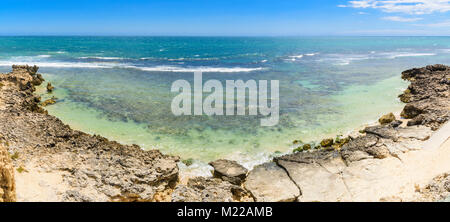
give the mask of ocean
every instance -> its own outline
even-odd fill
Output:
[[[54,96],[58,98],[57,104],[45,108],[52,114],[75,129],[102,136],[127,144],[137,144],[146,149],[160,149],[163,153],[177,155],[184,159],[193,159],[192,166],[179,165],[186,171],[196,175],[209,175],[208,162],[220,158],[233,159],[250,168],[277,155],[292,152],[294,139],[306,142],[317,141],[324,137],[333,137],[374,121],[382,114],[400,110],[403,105],[397,97],[409,84],[400,78],[401,72],[410,68],[439,63],[450,65],[450,37],[80,37],[0,37],[0,72],[9,72],[13,64],[40,65],[40,73],[57,88],[52,95],[46,94],[43,86],[38,91],[44,99]],[[224,82],[228,80],[280,80],[280,120],[278,125],[271,127],[261,127],[258,116],[174,116],[171,111],[171,101],[177,94],[171,92],[171,83],[182,78],[191,82],[195,71],[203,71],[203,80],[216,79]]]

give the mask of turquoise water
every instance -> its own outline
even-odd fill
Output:
[[[320,37],[252,38],[236,37],[230,38],[210,37],[0,37],[0,71],[7,72],[12,64],[35,64],[41,67],[40,72],[57,88],[53,95],[60,99],[57,104],[47,108],[50,114],[55,115],[74,128],[95,134],[100,134],[123,143],[138,144],[147,149],[157,148],[168,154],[180,155],[184,159],[193,158],[196,164],[191,168],[205,165],[208,161],[220,158],[235,159],[249,167],[266,160],[277,151],[284,153],[292,150],[292,141],[298,139],[307,142],[317,140],[325,136],[341,134],[361,125],[375,120],[383,113],[399,110],[402,106],[396,97],[408,84],[400,79],[401,70],[436,63],[450,64],[450,37]],[[203,71],[204,82],[209,79],[228,80],[280,80],[280,123],[273,127],[261,127],[259,117],[249,116],[228,116],[224,117],[190,116],[175,117],[170,110],[171,101],[176,94],[169,92],[172,82],[179,79],[185,79],[192,82],[194,71]]]

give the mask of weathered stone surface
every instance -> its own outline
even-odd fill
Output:
[[[368,134],[372,134],[378,136],[382,138],[391,139],[395,141],[398,138],[396,130],[391,126],[389,125],[378,125],[376,126],[367,127],[363,130]]]
[[[334,152],[323,150],[318,150],[320,151],[310,152],[304,152],[286,155],[279,157],[275,158],[275,161],[285,161],[301,163],[308,163],[306,164],[313,163],[321,163],[329,161],[337,157],[340,154],[336,151],[332,151]]]
[[[390,125],[395,128],[399,127],[399,126],[404,122],[400,120],[397,120],[393,121]]]
[[[343,180],[338,172],[333,172],[317,163],[309,164],[285,161],[278,161],[279,165],[286,169],[293,180],[299,187],[302,194],[297,201],[308,202],[338,201],[351,201],[351,196],[347,189]],[[345,168],[345,163],[341,160],[329,165],[333,169]]]
[[[12,202],[16,201],[15,181],[14,178],[14,170],[10,156],[6,149],[3,145],[1,139],[1,134],[0,136],[0,202]]]
[[[404,138],[412,138],[424,141],[425,140],[429,139],[429,138],[432,134],[433,130],[432,132],[431,128],[424,126],[409,126],[411,127],[399,128],[398,129],[398,136]]]
[[[370,153],[374,153],[375,151],[376,150],[370,147],[374,147],[377,143],[379,139],[377,136],[370,134],[366,134],[368,135],[361,136],[357,138],[352,140],[348,143],[343,146],[341,150],[341,154],[344,160],[348,162],[352,162],[357,161],[364,159],[373,158],[373,155],[370,155]]]
[[[248,172],[246,168],[239,164],[235,161],[225,160],[215,160],[217,161],[210,162],[209,165],[211,165],[214,169],[214,177],[219,178],[225,181],[227,181],[233,184],[240,185],[245,179]]]
[[[402,78],[411,81],[411,83],[405,93],[401,97],[407,97],[408,104],[403,109],[401,116],[409,119],[414,118],[409,125],[415,125],[422,124],[430,127],[434,130],[450,119],[450,103],[449,99],[450,93],[450,68],[447,66],[437,64],[439,65],[432,65],[421,68],[410,69],[402,73]]]
[[[257,202],[291,202],[296,200],[300,196],[300,191],[294,183],[289,177],[285,170],[278,166],[276,163],[270,162],[255,167],[249,174],[246,181],[245,180],[244,186],[253,196]]]
[[[178,185],[172,194],[172,201],[175,202],[233,202],[244,201],[248,202],[253,200],[252,199],[249,193],[239,186],[234,185],[226,181],[221,180],[216,178],[210,179],[200,177],[196,177],[189,180],[187,185]]]
[[[378,120],[380,124],[387,124],[392,122],[396,120],[396,119],[393,113],[388,113],[390,114],[387,114],[383,116]]]
[[[350,195],[346,188],[344,182],[341,178],[340,173],[345,169],[346,165],[340,155],[337,151],[327,151],[323,150],[321,151],[306,153],[296,153],[276,158],[276,162],[286,170],[290,176],[290,177],[301,190],[301,195],[297,200],[306,202],[317,201],[350,201],[351,199]]]

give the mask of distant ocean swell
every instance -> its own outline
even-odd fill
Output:
[[[72,58],[68,61],[60,61],[57,59],[53,59],[53,55],[44,54],[35,56],[22,56],[14,57],[4,60],[0,60],[0,66],[10,66],[14,64],[33,64],[47,68],[91,68],[110,69],[114,68],[133,69],[150,72],[194,72],[198,71],[207,72],[228,73],[247,72],[260,71],[270,69],[266,66],[260,67],[248,67],[240,66],[228,67],[201,65],[185,65],[184,61],[196,62],[207,61],[218,61],[227,57],[220,58],[218,57],[200,58],[198,54],[193,57],[168,58],[166,57],[145,57],[137,59],[117,57],[91,56],[85,56]],[[446,54],[450,53],[450,49],[441,49],[430,52],[409,52],[405,51],[385,52],[378,52],[372,51],[365,53],[334,53],[322,54],[317,52],[282,56],[278,57],[287,62],[310,62],[327,63],[340,66],[344,65],[348,65],[355,61],[379,59],[395,59],[407,57],[416,57],[435,56],[439,54]],[[279,60],[276,58],[262,58],[255,64],[266,64],[269,62]],[[141,64],[139,61],[158,61],[164,64],[152,65]],[[67,53],[62,51],[55,54],[63,54]],[[254,56],[258,54],[251,55],[245,54],[248,56]]]

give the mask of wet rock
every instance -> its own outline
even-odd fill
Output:
[[[333,145],[334,141],[332,138],[329,138],[322,140],[320,144],[322,147],[329,147]]]
[[[47,88],[47,92],[51,93],[52,91],[53,93],[54,88],[50,82],[47,84],[46,90]]]
[[[380,124],[387,124],[392,122],[396,120],[396,119],[393,113],[388,113],[390,114],[387,114],[383,116],[378,120]]]
[[[302,147],[302,149],[306,151],[311,149],[313,147],[309,144],[304,144]]]
[[[0,202],[15,202],[16,200],[15,182],[14,177],[14,168],[9,154],[6,148],[0,142]]]
[[[225,160],[221,159],[223,160],[218,160],[209,163],[214,169],[214,177],[224,180],[236,185],[240,185],[245,179],[248,172],[246,168],[239,164],[235,161]]]
[[[38,86],[42,84],[43,81],[37,77],[33,77],[33,79],[32,83],[34,86]]]
[[[56,98],[52,97],[54,98],[48,99],[46,100],[41,103],[41,106],[45,107],[49,105],[52,105],[56,103]]]
[[[270,162],[255,167],[249,174],[244,184],[245,189],[251,192],[251,193],[257,202],[290,202],[294,201],[298,198],[300,194],[300,190],[290,178],[284,169],[278,166],[276,163]]]
[[[412,95],[410,90],[408,89],[406,89],[403,94],[399,95],[400,101],[402,101],[404,103],[409,103],[411,101]]]

